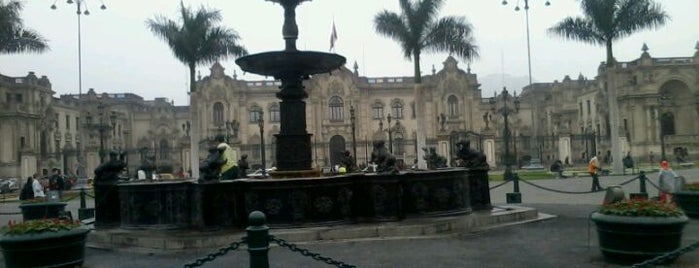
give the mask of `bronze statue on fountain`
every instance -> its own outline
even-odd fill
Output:
[[[370,161],[376,165],[376,172],[382,174],[398,174],[399,172],[396,166],[396,157],[389,153],[385,146],[385,142],[382,140],[374,141],[373,146],[374,147],[372,152]]]
[[[202,163],[199,168],[201,177],[198,182],[205,182],[218,181],[220,174],[221,167],[228,161],[223,157],[224,150],[227,148],[210,147],[208,151],[209,153],[206,159]]]
[[[109,153],[109,161],[103,163],[98,166],[94,171],[95,175],[95,184],[106,183],[113,183],[123,178],[120,176],[122,172],[126,167],[127,163],[125,160],[125,152],[119,153],[113,151]]]
[[[436,153],[436,148],[434,147],[431,147],[427,148],[422,148],[425,153],[424,159],[426,160],[428,169],[432,170],[434,169],[443,168],[447,167],[447,161],[445,157],[441,156]]]
[[[457,155],[457,166],[462,167],[473,169],[488,169],[489,167],[486,160],[486,156],[481,152],[471,149],[469,140],[462,140],[457,143],[458,150]]]

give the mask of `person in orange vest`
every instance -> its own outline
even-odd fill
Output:
[[[599,182],[599,175],[600,165],[597,156],[594,156],[589,162],[588,168],[588,172],[589,172],[592,178],[592,186],[591,191],[599,191],[603,190]]]

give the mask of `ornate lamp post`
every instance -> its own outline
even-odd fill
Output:
[[[658,99],[660,109],[660,113],[658,117],[659,123],[660,132],[661,154],[661,160],[667,160],[665,150],[665,137],[667,130],[664,122],[666,115],[666,107],[668,107],[671,98],[662,92],[661,95]]]
[[[260,132],[260,146],[261,154],[262,176],[264,177],[268,176],[266,174],[266,161],[265,152],[264,131],[264,118],[263,113],[264,112],[260,111],[260,116],[258,122],[258,124]]]
[[[357,161],[356,159],[357,157],[356,136],[356,122],[355,111],[354,106],[350,106],[350,118],[352,134],[352,140],[353,152],[354,162],[356,165]]]
[[[526,26],[527,46],[528,68],[528,74],[529,86],[531,87],[532,83],[532,79],[531,56],[530,41],[529,18],[529,14],[528,12],[530,7],[529,4],[529,0],[524,0],[524,6],[526,22]],[[520,11],[519,2],[519,0],[514,10],[516,11]],[[545,3],[545,6],[550,6],[551,2],[547,0]],[[509,3],[505,0],[503,0],[501,5],[506,5]]]
[[[512,172],[511,161],[509,146],[511,135],[509,123],[509,118],[510,114],[518,112],[520,103],[519,99],[516,95],[516,92],[513,97],[509,93],[506,88],[504,88],[499,97],[490,98],[490,103],[493,113],[498,113],[502,115],[504,120],[503,143],[504,141],[504,157],[503,162],[505,165],[505,171],[504,176],[505,180],[514,180],[514,193],[508,193],[508,203],[521,203],[521,195],[519,192],[519,187],[516,175]]]
[[[392,137],[392,132],[391,121],[392,117],[390,113],[387,115],[387,119],[388,127],[387,127],[389,143],[388,142],[389,147],[389,151],[392,155],[393,153],[392,146],[393,142]]]

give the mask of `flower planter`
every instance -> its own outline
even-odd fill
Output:
[[[679,205],[688,217],[695,218],[699,218],[699,191],[681,191],[673,194],[675,202]]]
[[[600,249],[606,259],[615,262],[631,263],[641,261],[655,257],[675,250],[680,247],[683,227],[689,222],[687,216],[667,217],[640,217],[607,215],[596,212],[592,214],[591,220],[596,223]]]
[[[0,236],[0,248],[3,252],[6,267],[68,267],[81,266],[84,260],[85,244],[87,235],[90,230],[86,228],[75,228],[75,229],[53,232],[49,232],[20,235],[6,235]]]
[[[24,221],[40,219],[51,218],[58,218],[59,216],[64,210],[67,203],[63,202],[42,202],[40,203],[24,203],[19,206],[22,212],[23,218]]]

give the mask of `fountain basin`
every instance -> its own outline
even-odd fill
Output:
[[[236,60],[236,64],[240,66],[243,71],[278,78],[282,77],[289,74],[300,75],[311,75],[325,73],[339,68],[346,63],[346,58],[336,54],[311,51],[302,51],[293,50],[289,51],[274,51],[255,54],[242,57]]]
[[[344,223],[398,221],[407,218],[439,217],[472,213],[474,207],[481,210],[491,209],[488,193],[487,172],[478,172],[465,169],[455,168],[435,171],[412,171],[394,175],[388,174],[354,174],[326,177],[267,179],[242,179],[231,181],[203,183],[192,181],[141,183],[119,183],[121,227],[129,229],[205,229],[234,226],[248,226],[247,217],[250,212],[257,210],[264,212],[267,216],[268,224],[273,227],[296,227],[334,225]],[[472,185],[485,186],[472,190]],[[474,200],[474,191],[479,193]]]

